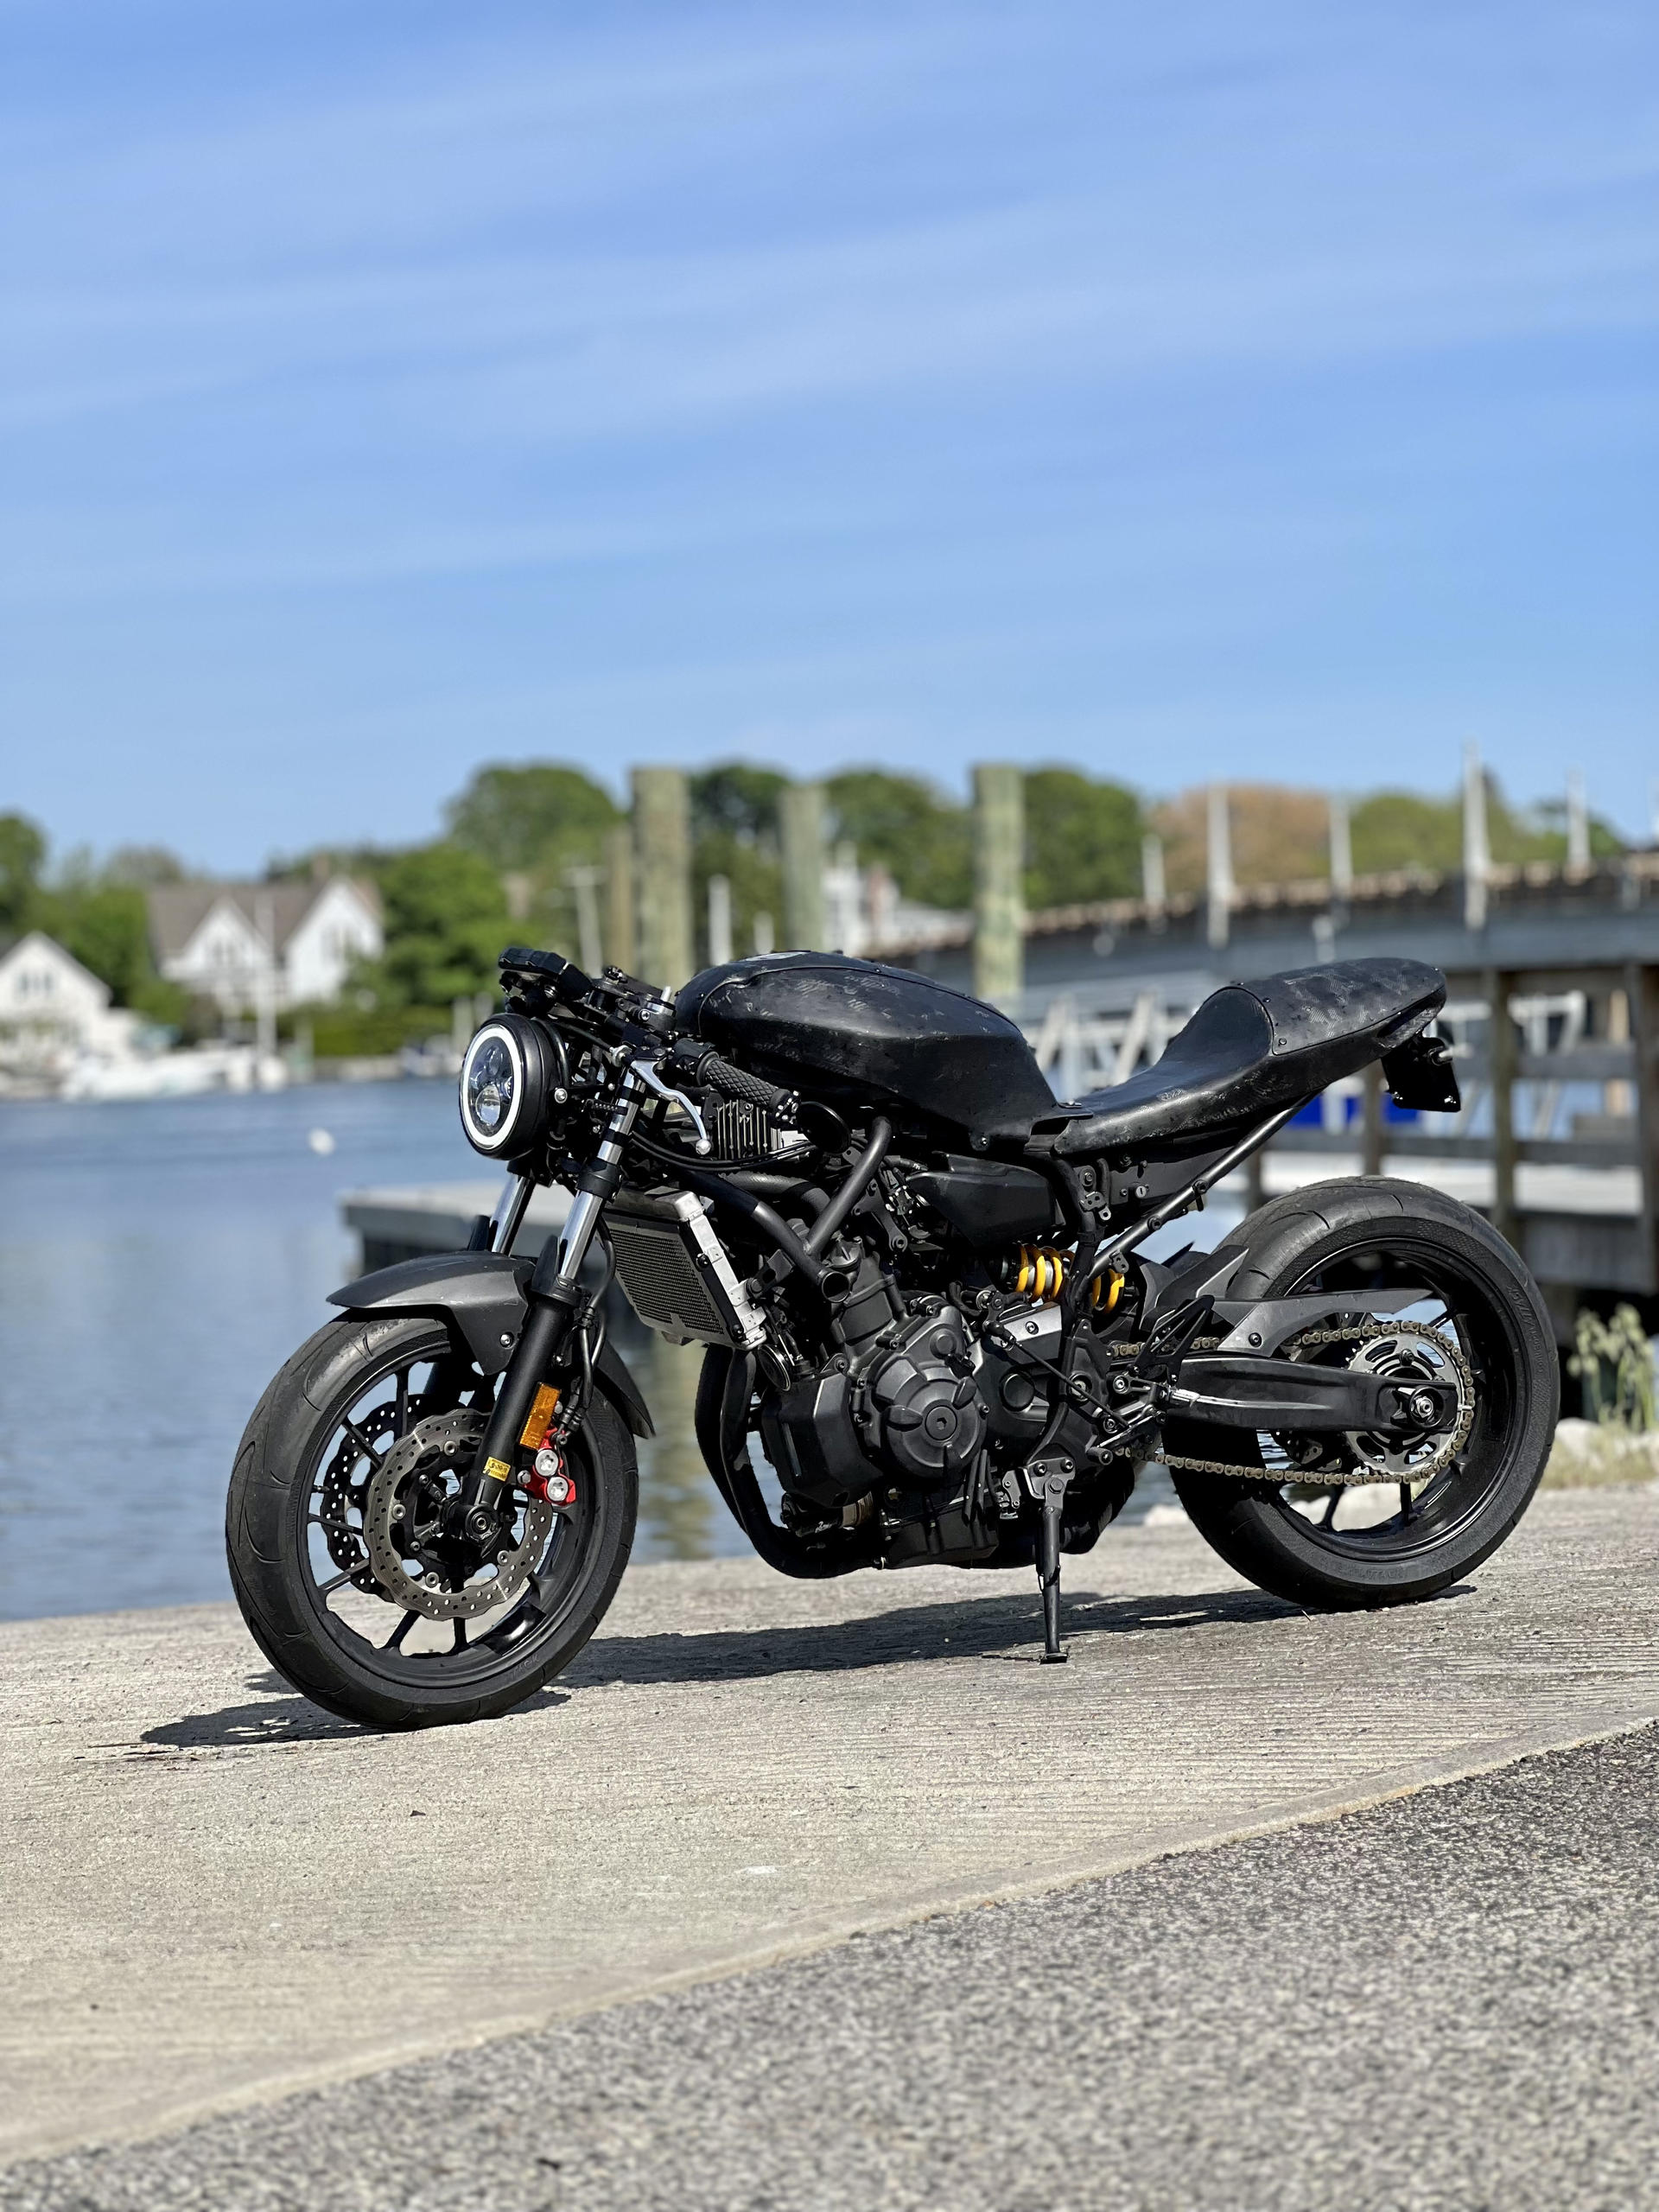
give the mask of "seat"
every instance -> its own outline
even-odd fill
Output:
[[[1030,1126],[1027,1151],[1042,1156],[1078,1160],[1112,1153],[1135,1159],[1168,1149],[1193,1151],[1205,1136],[1224,1144],[1278,1111],[1360,1070],[1424,1027],[1446,1001],[1446,979],[1438,969],[1408,959],[1377,958],[1334,963],[1223,988],[1203,1002],[1157,1062],[1122,1083],[1037,1116]]]

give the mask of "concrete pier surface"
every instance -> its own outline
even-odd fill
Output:
[[[151,2134],[296,2091],[716,1979],[991,1900],[1024,1897],[1251,1834],[1286,1828],[1659,1717],[1659,1494],[1648,1491],[1550,1493],[1471,1585],[1429,1605],[1382,1613],[1308,1618],[1240,1584],[1182,1522],[1122,1532],[1068,1567],[1069,1667],[1036,1665],[1037,1596],[1025,1579],[931,1571],[795,1586],[746,1560],[634,1569],[600,1637],[557,1686],[503,1721],[413,1737],[372,1737],[317,1712],[270,1676],[228,1607],[48,1621],[1,1629],[7,2005],[0,2020],[0,2155],[9,2161]],[[939,2034],[970,2035],[938,1996]],[[342,2202],[428,2202],[372,2190]]]

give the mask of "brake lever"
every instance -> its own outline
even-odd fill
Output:
[[[677,1104],[684,1109],[692,1122],[697,1133],[695,1150],[699,1156],[707,1156],[713,1149],[700,1109],[685,1093],[665,1084],[657,1071],[657,1063],[637,1057],[631,1063],[632,1071],[654,1094],[666,1102]]]

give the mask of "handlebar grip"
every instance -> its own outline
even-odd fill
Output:
[[[728,1097],[766,1109],[777,1109],[793,1098],[793,1094],[728,1063],[713,1052],[705,1054],[697,1065],[697,1079]]]

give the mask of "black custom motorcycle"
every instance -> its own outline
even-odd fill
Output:
[[[1059,1660],[1061,1557],[1088,1550],[1125,1504],[1143,1464],[1166,1465],[1192,1523],[1232,1567],[1305,1607],[1361,1608],[1423,1599],[1471,1572],[1512,1529],[1541,1479],[1558,1413],[1558,1367],[1546,1311],[1522,1262],[1480,1217],[1431,1189],[1394,1179],[1335,1179],[1273,1200],[1211,1249],[1153,1263],[1136,1249],[1225,1177],[1330,1083],[1375,1064],[1402,1107],[1453,1111],[1459,1099],[1446,1046],[1432,1034],[1445,978],[1407,960],[1344,963],[1216,991],[1150,1068],[1069,1104],[1056,1103],[1019,1028],[988,1006],[916,975],[836,955],[761,957],[705,971],[671,998],[613,969],[595,980],[556,954],[513,949],[500,958],[505,1007],[473,1036],[460,1079],[464,1133],[510,1179],[467,1252],[392,1265],[332,1294],[344,1310],[294,1355],[256,1408],[238,1451],[226,1510],[230,1571],[250,1629],[276,1668],[321,1706],[378,1726],[431,1725],[500,1713],[562,1670],[595,1630],[621,1578],[636,1522],[635,1441],[651,1417],[605,1329],[613,1277],[643,1322],[704,1346],[696,1433],[714,1484],[761,1558],[798,1578],[925,1563],[1037,1567],[1047,1660]],[[511,1252],[533,1188],[556,1181],[573,1192],[563,1228],[533,1261]]]

